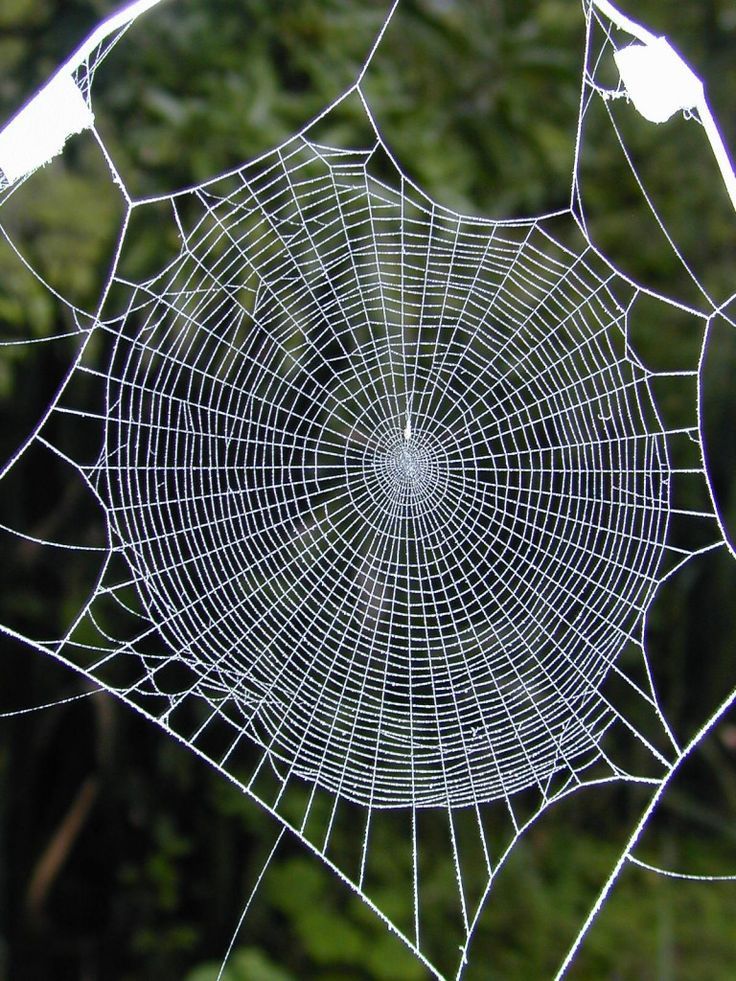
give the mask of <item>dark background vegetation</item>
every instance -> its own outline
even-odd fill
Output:
[[[190,753],[117,701],[97,695],[36,713],[0,719],[0,977],[16,979],[177,979],[211,981],[276,830],[256,806]],[[403,168],[438,202],[465,212],[503,217],[536,214],[565,206],[568,200],[584,23],[578,0],[404,0],[366,85],[377,119]],[[205,179],[281,142],[351,83],[385,14],[387,0],[170,0],[138,23],[98,73],[94,91],[98,125],[128,186],[137,195],[161,193]],[[491,900],[473,946],[468,979],[544,979],[553,973],[614,853],[642,802],[616,791],[569,802],[520,844],[504,892]],[[426,973],[363,905],[294,842],[286,841],[276,855],[226,970],[227,981],[412,981]],[[570,976],[577,978],[727,979],[736,962],[736,885],[675,882],[630,867],[595,925]],[[120,224],[121,204],[90,139],[78,138],[57,162],[34,177],[0,214],[15,240],[52,286],[86,309],[94,309]],[[695,731],[736,681],[733,562],[725,553],[692,563],[664,589],[650,620],[649,654],[671,721],[684,737]],[[733,290],[736,226],[696,123],[674,122],[634,133],[643,175],[685,258],[720,302]],[[647,861],[707,874],[736,873],[736,716],[725,717],[672,786],[639,852]],[[687,279],[624,177],[619,154],[601,122],[588,133],[585,188],[596,239],[617,262],[654,288],[693,300]],[[8,117],[112,6],[107,0],[3,0],[0,10],[0,117]],[[730,0],[623,3],[654,30],[668,35],[702,76],[730,146],[736,146],[736,13]],[[51,556],[34,544],[10,538],[3,541],[0,617],[39,637],[56,635],[85,596],[89,558]],[[99,542],[99,524],[56,464],[41,455],[30,458],[4,500],[0,520],[52,539],[73,525],[78,541]],[[73,346],[63,341],[1,350],[0,369],[0,450],[6,456],[32,428],[68,365]],[[704,377],[708,451],[724,514],[732,514],[734,344],[727,324],[717,322]],[[67,312],[6,250],[0,252],[0,327],[7,338],[41,338],[70,328]],[[4,638],[0,645],[0,712],[81,694],[85,683],[47,658]],[[640,345],[654,367],[692,367],[697,361],[703,326],[686,317],[665,316],[660,308],[641,330]],[[437,901],[427,929],[443,930],[443,883],[451,891],[452,865],[427,854],[437,877]],[[143,234],[132,259],[142,270],[156,265],[165,242]],[[692,413],[693,390],[665,395],[673,418]]]

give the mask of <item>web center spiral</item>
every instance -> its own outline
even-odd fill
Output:
[[[376,466],[379,476],[384,482],[391,498],[417,504],[431,494],[437,487],[439,476],[439,453],[429,442],[420,435],[406,439],[403,434],[398,433],[395,440],[388,448],[377,455]]]
[[[410,445],[401,446],[393,455],[393,462],[398,476],[401,481],[412,483],[416,480],[421,477],[423,469],[423,461],[421,452],[419,452],[414,444]]]

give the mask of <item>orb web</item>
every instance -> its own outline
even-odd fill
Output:
[[[655,382],[694,379],[698,371],[656,372],[639,360],[630,339],[630,322],[648,299],[704,322],[725,312],[698,282],[652,206],[655,219],[702,298],[702,309],[661,296],[615,269],[588,236],[578,171],[583,119],[600,101],[649,206],[612,109],[628,92],[610,88],[607,64],[631,35],[647,46],[653,37],[602,0],[586,1],[586,61],[570,208],[524,221],[487,221],[437,206],[404,175],[381,136],[361,87],[368,61],[353,87],[304,131],[258,160],[185,192],[134,201],[96,128],[92,130],[128,207],[121,247],[95,316],[70,307],[83,348],[38,428],[0,474],[3,479],[33,445],[72,465],[101,508],[109,536],[92,596],[60,638],[38,640],[2,624],[2,631],[68,664],[152,719],[215,766],[315,853],[397,932],[434,976],[460,976],[487,895],[517,841],[548,807],[580,789],[627,782],[651,789],[651,799],[561,965],[563,974],[626,862],[658,871],[632,854],[639,835],[678,766],[725,712],[727,699],[689,743],[680,744],[662,711],[644,644],[644,620],[660,584],[692,556],[729,545],[709,488],[699,416],[687,426],[666,421],[652,398]],[[134,213],[167,207],[178,233],[177,255],[153,276],[137,282],[123,273]],[[429,939],[422,919],[433,890],[421,876],[423,837],[453,862],[455,923]],[[348,97],[358,99],[372,136],[365,147],[348,149],[319,140],[319,122]],[[95,68],[127,28],[126,16],[91,37],[70,74],[88,107]],[[92,460],[54,443],[52,421],[63,414],[93,428]],[[396,848],[392,895],[373,887],[375,854],[383,839]],[[733,177],[704,98],[686,111],[703,122],[734,201]],[[681,507],[683,482],[698,480],[701,509]],[[70,547],[3,526],[2,530],[54,549]],[[0,171],[2,202],[21,182]],[[489,833],[489,812],[503,830]]]
[[[149,615],[176,654],[238,709],[252,737],[295,772],[357,802],[396,807],[486,802],[546,780],[595,748],[612,715],[600,688],[610,666],[636,626],[654,584],[667,528],[669,466],[645,371],[626,349],[626,311],[614,294],[617,284],[586,247],[578,254],[560,245],[542,223],[494,224],[457,218],[371,176],[366,165],[298,139],[224,197],[216,185],[195,192],[199,207],[180,256],[151,282],[130,287],[129,314],[102,328],[114,332],[101,478],[116,539],[131,566]]]

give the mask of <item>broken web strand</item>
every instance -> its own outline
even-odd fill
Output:
[[[69,704],[86,699],[95,694],[98,694],[105,689],[99,687],[95,687],[83,692],[54,700],[43,704],[0,713],[0,718],[8,718],[37,712],[63,705]]]
[[[692,881],[711,882],[727,882],[736,881],[736,875],[697,875],[669,870],[669,869],[658,867],[643,861],[628,853],[627,858],[630,863],[638,866],[644,869],[667,877]]]
[[[419,903],[417,895],[419,889],[416,856],[416,838],[417,816],[417,808],[412,808],[412,837],[414,842],[413,847],[413,853],[414,857],[413,862],[414,873],[413,876],[415,896],[414,904],[415,914],[416,946],[419,946]],[[504,789],[503,795],[512,821],[517,833],[519,833],[529,826],[530,821],[525,824],[516,818],[514,811],[513,797],[514,791]],[[405,225],[404,210],[404,206],[407,196],[403,192],[405,187],[413,186],[402,176],[401,180],[400,209],[401,218],[400,223],[400,227],[403,235]],[[403,437],[404,441],[408,443],[414,434],[411,425],[411,418],[404,417],[403,422],[403,430],[399,425],[400,433]],[[453,260],[456,255],[456,248],[458,243],[462,218],[461,216],[456,216],[453,220],[455,229],[453,251]],[[135,641],[129,642],[126,649],[132,653],[135,649],[136,642],[140,643],[146,636],[151,634],[154,628],[150,628],[144,635],[140,635]],[[374,230],[374,246],[375,244],[375,237],[376,219],[372,209],[369,212],[369,224]],[[439,220],[439,213],[432,207],[431,217],[432,227],[434,227],[434,223]],[[389,361],[393,366],[394,350],[393,346],[389,344],[387,351]],[[452,828],[453,816],[453,812],[452,807],[447,806],[447,815],[450,828]],[[459,890],[462,891],[462,876],[458,869],[458,862],[454,861],[457,873]],[[446,289],[444,291],[445,301],[443,301],[443,309],[446,302],[449,288],[449,275],[445,282]],[[402,268],[405,255],[406,247],[402,238],[401,254]],[[101,651],[105,658],[114,654],[115,650],[112,646],[107,652]],[[405,333],[402,327],[401,335],[402,345],[402,350],[406,351],[405,344]],[[447,362],[447,358],[449,349],[449,343],[445,348],[444,353],[443,364]],[[473,930],[469,925],[466,912],[464,914],[466,921],[466,932],[469,933]],[[327,845],[326,840],[321,850],[315,849],[319,854],[324,855]],[[404,546],[407,550],[407,556],[409,552],[410,543],[408,539],[404,539]],[[431,250],[431,245],[434,240],[431,235],[429,238],[428,257]],[[444,758],[441,757],[440,762],[442,770],[446,772],[445,767]],[[609,779],[613,780],[620,779],[621,775],[617,773]],[[71,646],[71,639],[74,631],[70,631],[67,641]],[[282,791],[286,787],[288,780],[288,775],[283,782]],[[534,230],[535,223],[529,225],[529,234]],[[134,689],[132,688],[124,693],[128,695],[133,694]],[[403,290],[405,276],[401,275],[402,288]],[[403,361],[403,367],[406,371],[406,359],[404,356]],[[149,675],[148,680],[151,681],[156,671]],[[522,254],[517,242],[517,248],[520,250],[516,253],[519,257]],[[389,396],[388,387],[385,393],[393,402],[393,397]],[[451,842],[454,841],[454,833],[451,831]],[[115,642],[113,637],[108,638],[113,645]],[[548,800],[555,799],[555,795],[550,795]],[[368,813],[369,818],[373,812],[371,807]],[[492,745],[492,741],[490,741],[490,752],[493,752]],[[566,793],[573,792],[573,788],[566,790]],[[308,815],[308,811],[304,818],[303,827]],[[293,767],[289,771],[289,775],[296,769]],[[556,798],[558,799],[563,795],[557,793]],[[478,809],[478,803],[476,798],[475,808]],[[513,263],[509,267],[509,273],[513,267]],[[266,759],[265,754],[262,759],[262,764]],[[468,756],[467,750],[465,750],[463,755]],[[457,854],[456,850],[453,845],[453,853]],[[369,361],[364,359],[364,363],[368,365]],[[385,385],[387,379],[381,378]],[[387,152],[387,148],[383,144],[383,149]],[[535,772],[535,768],[532,764],[532,772]],[[314,783],[314,788],[316,792],[317,784]],[[443,214],[441,221],[446,220]],[[302,132],[306,134],[309,128]],[[284,818],[277,814],[282,821]],[[406,466],[406,459],[402,463]],[[497,223],[499,227],[503,223]],[[393,376],[393,370],[389,373]],[[408,386],[404,389],[408,392]],[[513,840],[509,847],[513,846]],[[374,355],[376,349],[374,344]],[[157,200],[164,200],[163,197]],[[425,279],[425,284],[429,280]],[[402,300],[402,310],[404,305]],[[411,668],[411,658],[409,662]],[[464,906],[464,901],[460,904]],[[370,354],[365,356],[369,358]],[[406,564],[408,567],[408,558]],[[314,800],[314,791],[312,798]],[[337,805],[337,796],[335,804]],[[501,287],[498,288],[500,293]],[[227,757],[224,758],[226,763]],[[502,699],[502,707],[504,704]],[[463,734],[463,742],[465,738]],[[118,689],[118,694],[121,692]],[[367,841],[367,834],[365,840]],[[413,789],[412,794],[415,792]],[[499,863],[496,868],[501,864]],[[523,740],[522,747],[523,749]],[[574,767],[573,772],[574,775]]]

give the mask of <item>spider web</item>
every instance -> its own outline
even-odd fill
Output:
[[[126,255],[129,217],[148,207],[167,206],[179,232],[180,251],[156,276],[134,283],[115,268],[94,321],[78,316],[82,349],[48,417],[73,414],[95,431],[93,457],[74,459],[40,427],[31,439],[73,464],[101,505],[109,537],[98,585],[66,634],[54,641],[30,641],[133,705],[220,769],[322,858],[380,914],[437,977],[462,974],[472,933],[493,882],[520,835],[552,804],[588,785],[627,782],[651,787],[651,802],[561,967],[564,971],[632,848],[672,774],[725,705],[690,745],[679,745],[660,708],[644,648],[644,619],[660,584],[694,553],[727,544],[708,490],[698,427],[671,427],[657,409],[652,384],[669,375],[646,368],[631,344],[628,324],[649,291],[612,267],[588,237],[576,179],[570,209],[523,222],[464,217],[434,203],[402,173],[381,136],[362,89],[362,75],[350,91],[307,129],[256,161],[187,191],[143,201],[130,202],[117,259]],[[424,938],[421,840],[442,840],[455,869],[457,923],[437,955]],[[402,829],[408,921],[392,916],[371,889],[374,853],[386,824]],[[322,119],[346,100],[359,100],[373,135],[361,149],[321,143]],[[598,67],[615,46],[610,23],[598,17],[603,39],[589,46],[580,122],[593,101],[617,95],[600,84]],[[679,507],[679,481],[696,475],[702,484],[703,510]],[[705,322],[715,309],[704,295],[703,310],[656,298]]]

